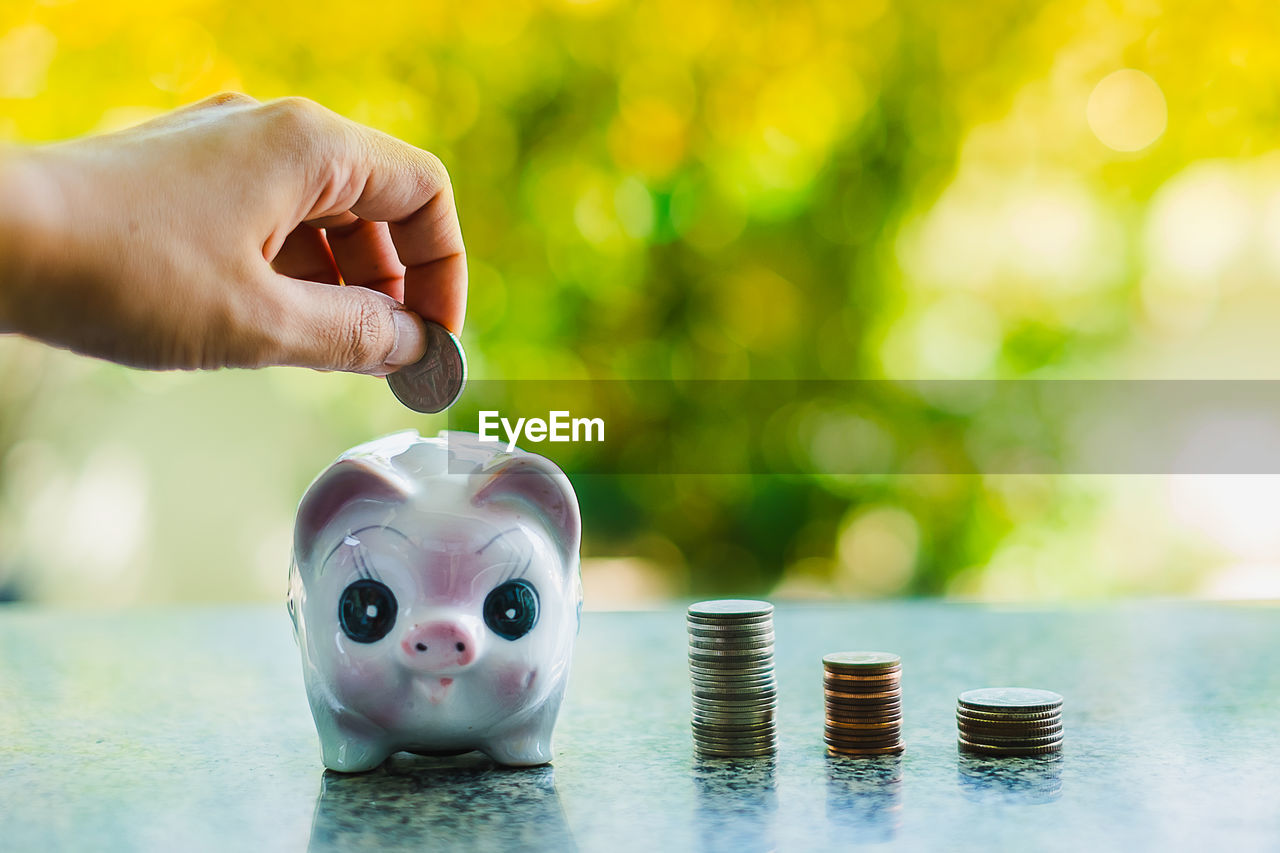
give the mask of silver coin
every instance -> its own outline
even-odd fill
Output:
[[[730,667],[717,667],[705,662],[699,663],[690,661],[691,680],[697,676],[704,679],[715,679],[743,684],[761,681],[775,676],[772,660],[766,660],[761,662]],[[695,671],[694,666],[711,667],[709,670]]]
[[[773,615],[755,616],[727,620],[689,614],[686,618],[686,627],[690,629],[697,629],[711,631],[752,631],[771,630],[773,626]]]
[[[747,636],[719,639],[721,638],[690,637],[688,642],[689,648],[695,649],[716,650],[721,649],[772,648],[774,644],[774,638],[771,634],[755,637]]]
[[[691,713],[691,720],[697,722],[710,725],[740,727],[750,726],[772,722],[776,719],[776,708],[767,707],[752,711],[740,711],[732,713],[698,709],[694,709]]]
[[[726,713],[756,711],[763,709],[777,708],[777,696],[762,696],[757,698],[738,700],[715,700],[692,697],[692,707],[696,710],[702,710],[714,713]]]
[[[714,673],[718,672],[730,675],[741,675],[750,670],[770,669],[774,668],[774,656],[770,654],[751,656],[710,655],[708,656],[689,654],[688,663],[691,669],[698,668]]]
[[[959,737],[969,743],[981,746],[996,747],[1037,747],[1061,743],[1064,739],[1063,733],[1059,733],[1038,737],[1002,738],[989,737],[985,735],[980,736],[973,733],[960,733]]]
[[[776,720],[772,718],[736,719],[731,720],[712,718],[692,718],[691,725],[710,727],[728,730],[735,733],[757,731],[761,732],[776,724]]]
[[[726,749],[721,749],[697,745],[695,750],[699,758],[710,759],[732,759],[755,758],[759,759],[772,758],[776,750],[776,744],[770,744],[766,746],[750,750],[732,748]]]
[[[736,616],[731,619],[721,616],[704,616],[699,613],[685,613],[685,628],[699,628],[707,630],[750,631],[773,628],[773,613],[765,613],[761,616]]]
[[[697,699],[713,701],[735,701],[747,698],[777,698],[777,687],[750,688],[746,689],[696,687],[692,688],[692,696]]]
[[[775,725],[775,721],[770,719],[763,719],[759,720],[739,721],[704,720],[695,720],[691,722],[691,726],[695,724],[699,726],[714,727],[725,731],[713,736],[728,738],[733,737],[764,736],[776,734],[776,730],[769,727]],[[694,729],[695,733],[702,737],[712,736],[713,733]]]
[[[723,743],[734,742],[740,743],[768,741],[776,737],[776,729],[769,727],[750,730],[744,729],[719,732],[696,728],[691,730],[696,740],[705,743],[709,743],[718,741]]]
[[[1043,725],[1007,725],[1003,724],[975,723],[963,720],[958,720],[958,729],[962,732],[971,732],[976,739],[985,736],[1006,737],[1043,736],[1063,732],[1063,724],[1059,722]]]
[[[688,656],[689,660],[705,664],[718,664],[726,661],[734,666],[773,660],[773,651],[772,646],[764,649],[724,650],[702,650],[690,649]]]
[[[709,684],[704,681],[691,681],[688,688],[696,695],[705,693],[743,695],[758,695],[764,693],[771,693],[776,695],[778,691],[778,685],[772,681],[758,681],[758,683],[744,684]]]
[[[1040,746],[1024,746],[1000,747],[970,742],[960,737],[957,744],[961,750],[985,755],[1014,757],[1019,756],[1030,756],[1056,753],[1062,749],[1061,741]]]
[[[733,670],[711,669],[700,669],[691,665],[690,670],[690,682],[718,682],[734,686],[746,688],[771,680],[776,683],[776,678],[772,663],[762,668],[756,669]]]
[[[742,686],[736,685],[721,685],[691,684],[691,692],[693,696],[701,698],[723,698],[729,696],[735,696],[747,698],[766,695],[777,696],[777,685],[773,683],[765,683]]]
[[[692,620],[687,621],[686,628],[691,636],[730,637],[739,637],[769,635],[773,633],[774,627],[771,616],[757,622],[729,624],[696,622]]]
[[[691,707],[691,715],[701,720],[712,722],[719,720],[737,722],[748,720],[764,720],[771,719],[778,712],[778,702],[766,702],[758,704],[743,704],[739,706],[728,707],[723,704],[700,704],[695,702]]]
[[[957,720],[970,720],[978,722],[1015,723],[1030,723],[1034,722],[1047,723],[1062,722],[1062,712],[1060,708],[1049,711],[1024,713],[993,711],[979,711],[958,705],[957,710]]]
[[[709,739],[695,736],[694,741],[697,746],[702,749],[720,749],[729,750],[742,749],[753,750],[767,748],[772,748],[776,740],[774,734],[757,738]]]
[[[689,643],[772,643],[774,639],[773,634],[773,628],[762,631],[736,631],[732,633],[728,631],[712,631],[712,633],[704,633],[704,631],[689,631]]]
[[[690,684],[689,688],[695,697],[710,698],[710,694],[714,694],[718,698],[724,695],[741,695],[741,697],[750,697],[767,694],[777,695],[779,686],[771,681],[764,681],[764,683],[756,684]]]
[[[695,695],[702,694],[727,694],[753,696],[767,694],[776,695],[777,685],[773,683],[762,683],[743,686],[718,684],[709,685],[705,684],[691,684],[691,688]]]
[[[774,645],[774,639],[772,635],[758,637],[749,637],[730,639],[723,639],[689,638],[689,649],[711,651],[727,650],[734,651],[758,649],[772,649]]]
[[[688,614],[692,616],[709,617],[713,619],[726,619],[763,616],[773,613],[774,609],[773,605],[767,601],[738,599],[720,599],[697,602],[688,606]]]
[[[442,325],[425,320],[427,347],[424,355],[418,362],[401,368],[387,376],[389,386],[396,398],[411,410],[426,414],[439,413],[452,405],[462,393],[466,382],[466,364],[464,352],[458,339]]]
[[[756,754],[761,750],[773,751],[776,747],[776,737],[771,736],[765,738],[741,740],[705,740],[695,736],[694,743],[701,754],[710,750],[721,751],[725,754]]]
[[[772,662],[774,656],[772,648],[765,649],[731,650],[718,651],[690,649],[687,656],[691,665],[718,667],[723,667],[735,670],[748,666]]]
[[[719,627],[743,630],[771,625],[773,618],[772,610],[746,614],[718,614],[688,611],[686,615],[686,624],[701,627]]]
[[[964,708],[988,712],[1011,711],[1022,713],[1042,712],[1056,710],[1063,705],[1063,696],[1048,690],[1014,687],[993,687],[966,691],[960,694],[958,704]]]
[[[775,674],[771,671],[766,671],[738,678],[717,673],[690,673],[690,685],[710,689],[756,690],[765,689],[775,689],[777,685]]]
[[[714,700],[692,697],[691,706],[695,713],[716,714],[733,714],[760,713],[777,709],[777,697],[763,697],[751,700]]]
[[[724,749],[716,747],[706,747],[700,744],[694,744],[699,758],[767,758],[777,751],[777,744],[770,743],[751,749],[746,749],[731,747]]]
[[[712,756],[729,757],[746,757],[770,755],[776,750],[776,738],[748,741],[731,741],[727,742],[713,741],[701,741],[695,738],[695,748],[700,757]]]
[[[824,656],[822,660],[823,664],[830,669],[842,671],[850,670],[854,671],[881,670],[900,667],[901,661],[900,656],[889,652],[869,651],[853,651],[832,653]]]
[[[689,641],[689,654],[712,654],[723,657],[732,657],[736,654],[773,654],[773,640],[765,638],[761,640],[738,640],[734,643],[713,643]]]

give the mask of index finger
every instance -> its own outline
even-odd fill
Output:
[[[410,310],[449,329],[456,335],[460,334],[464,323],[467,287],[466,257],[452,189],[446,168],[435,155],[378,131],[358,125],[364,142],[354,164],[353,185],[360,186],[359,179],[363,177],[363,190],[348,209],[363,220],[387,222],[397,256],[405,268],[403,302]]]

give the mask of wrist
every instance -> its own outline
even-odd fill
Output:
[[[21,330],[20,314],[24,296],[53,274],[56,258],[58,207],[54,181],[50,177],[42,157],[34,150],[16,148],[0,151],[0,331]]]

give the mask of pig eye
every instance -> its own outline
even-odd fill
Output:
[[[352,583],[344,591],[339,602],[339,622],[344,633],[351,639],[360,643],[373,643],[383,638],[389,633],[395,622],[397,607],[396,599],[389,588],[380,582],[369,579],[361,579]]]
[[[484,603],[483,614],[485,622],[491,630],[505,639],[514,641],[529,632],[535,626],[538,616],[538,595],[533,585],[521,579],[506,582],[493,589],[488,595]]]

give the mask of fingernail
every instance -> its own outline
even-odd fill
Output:
[[[399,368],[413,363],[421,359],[425,353],[426,345],[426,334],[423,321],[410,311],[396,309],[393,313],[396,336],[395,344],[386,361],[386,367]]]

